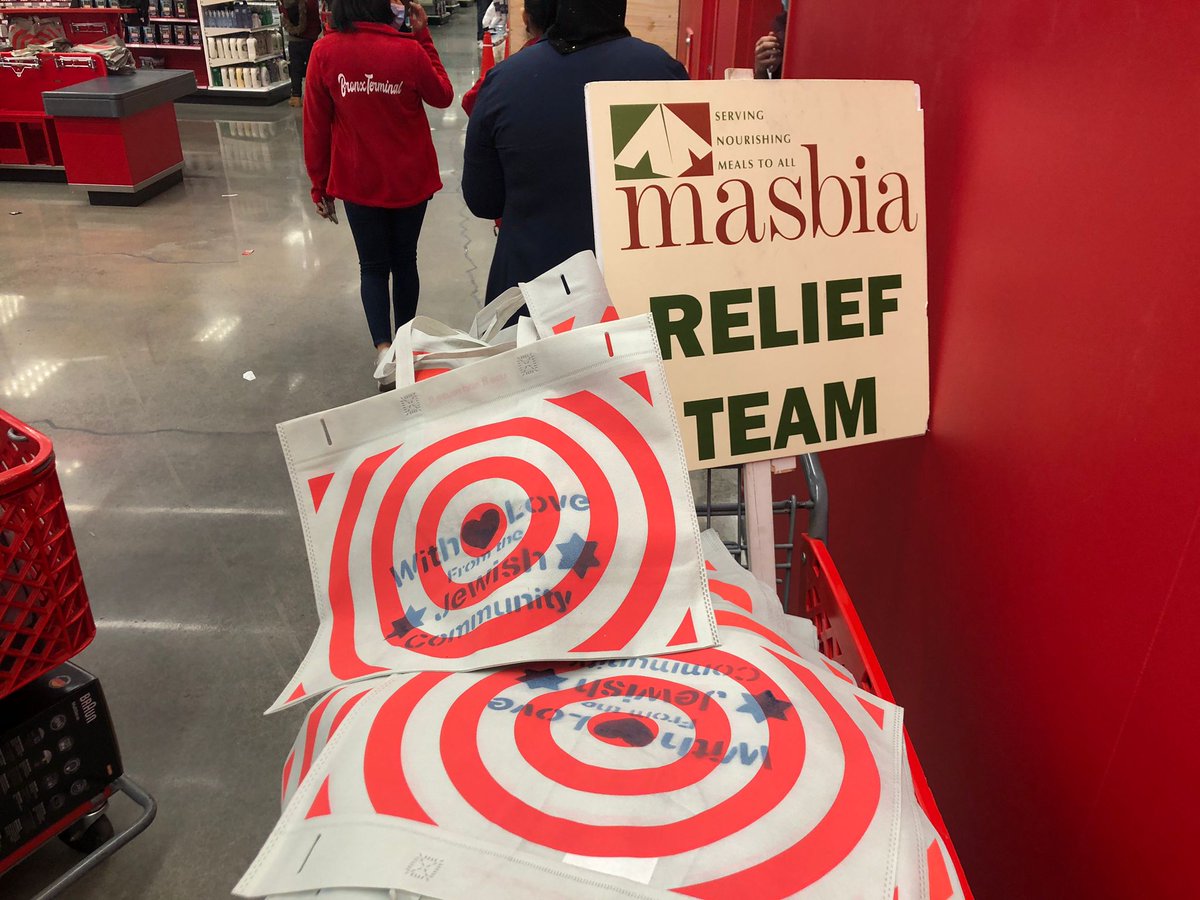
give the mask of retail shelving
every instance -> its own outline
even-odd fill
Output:
[[[179,50],[199,52],[203,52],[203,47],[199,45],[165,45],[157,44],[127,43],[126,46],[132,50],[161,50],[165,51],[169,50],[174,51]]]
[[[271,99],[290,83],[286,53],[286,36],[283,31],[280,11],[275,3],[258,0],[196,0],[199,10],[200,27],[208,70],[206,80],[208,92],[231,97]],[[264,52],[262,43],[273,45]],[[255,69],[253,73],[246,73],[243,69]],[[255,79],[264,83],[255,86]],[[242,83],[236,81],[240,74]]]
[[[278,27],[268,25],[249,28],[224,27],[206,28],[204,30],[206,35],[211,36],[223,36],[264,32],[270,32],[279,31]]]
[[[107,15],[119,16],[138,13],[136,9],[130,8],[86,7],[32,7],[0,6],[0,14],[19,16],[36,16],[40,17],[59,16],[75,17],[84,16]]]
[[[135,14],[124,19],[123,36],[127,47],[133,52],[139,67],[146,68],[155,67],[192,70],[199,88],[205,88],[209,82],[196,0],[187,0],[180,6],[173,0],[150,0],[145,23]]]
[[[256,57],[252,59],[218,59],[209,63],[212,68],[224,67],[234,65],[251,65],[261,63],[271,59],[277,58],[278,54],[269,54]]]

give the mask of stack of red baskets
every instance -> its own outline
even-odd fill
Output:
[[[55,466],[53,450],[50,439],[0,409],[0,698],[74,656],[91,642],[95,629]]]

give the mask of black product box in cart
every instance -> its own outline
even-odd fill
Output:
[[[124,772],[108,708],[99,681],[86,671],[68,662],[0,700],[0,873],[15,861],[19,850],[42,835],[59,830],[54,826],[88,806],[90,802]]]

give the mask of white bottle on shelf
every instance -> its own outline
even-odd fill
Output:
[[[246,47],[247,59],[254,60],[257,56],[257,43],[253,36],[246,40]]]
[[[217,42],[215,38],[207,38],[206,42],[207,46],[207,50],[209,58],[214,60],[219,59],[217,48]]]

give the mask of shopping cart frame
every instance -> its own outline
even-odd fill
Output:
[[[5,860],[5,871],[10,870],[54,837],[59,837],[72,848],[77,849],[92,835],[111,829],[107,816],[109,800],[114,794],[123,793],[142,809],[137,818],[119,832],[112,834],[84,855],[78,862],[31,899],[34,900],[52,900],[77,883],[86,875],[148,828],[157,815],[157,803],[152,796],[128,776],[122,774],[102,792],[42,833],[12,856]]]

